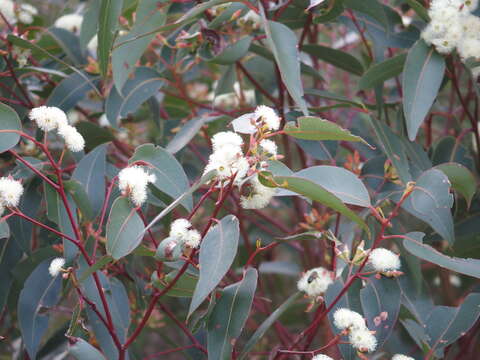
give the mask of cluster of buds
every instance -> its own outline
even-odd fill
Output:
[[[156,251],[156,258],[160,260],[167,260],[171,261],[179,259],[182,253],[189,253],[200,245],[201,235],[197,230],[193,228],[189,220],[185,219],[177,219],[171,224],[169,236],[161,242]]]

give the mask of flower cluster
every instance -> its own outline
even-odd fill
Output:
[[[432,20],[422,33],[422,38],[429,44],[433,44],[438,52],[444,54],[448,54],[456,49],[464,62],[471,58],[478,60],[480,57],[480,19],[471,13],[478,7],[478,0],[432,0],[428,14]],[[476,67],[471,70],[476,75],[480,74],[480,67]]]
[[[11,0],[2,0],[0,3],[0,11],[8,22],[8,23],[12,25],[18,22],[29,25],[34,22],[34,16],[38,15],[38,10],[33,6],[29,4],[15,4],[15,2]]]
[[[399,271],[401,265],[400,261],[399,256],[391,251],[384,248],[376,248],[370,252],[368,261],[375,271],[387,275],[393,275]]]
[[[412,357],[411,357],[401,354],[395,354],[392,358],[391,360],[416,360]]]
[[[78,34],[80,33],[81,27],[83,20],[83,16],[79,14],[73,13],[71,14],[67,14],[60,17],[55,21],[54,26],[58,28],[59,28]]]
[[[20,197],[21,197],[24,191],[23,185],[19,182],[10,177],[2,177],[0,180],[0,216],[2,215],[6,207],[17,207],[20,201]]]
[[[333,360],[332,358],[328,356],[323,354],[320,354],[315,356],[311,359],[314,360]]]
[[[62,269],[65,264],[65,259],[61,258],[56,258],[51,261],[48,271],[52,277],[56,277],[62,270]]]
[[[302,275],[297,284],[297,288],[301,291],[305,292],[308,296],[314,298],[324,294],[329,286],[333,283],[332,273],[326,269],[322,267],[318,267],[309,270]]]
[[[142,206],[147,198],[147,187],[149,183],[154,183],[156,180],[156,176],[153,174],[149,174],[144,168],[140,166],[134,165],[121,170],[118,176],[119,182],[119,188],[124,196],[129,196],[132,202],[138,207]]]
[[[41,106],[32,109],[29,115],[30,119],[36,123],[39,128],[45,132],[57,130],[58,135],[63,138],[68,149],[73,152],[78,152],[83,150],[85,145],[85,141],[82,135],[73,126],[69,125],[68,118],[64,111],[56,107]]]
[[[346,331],[349,335],[350,344],[356,349],[362,352],[373,352],[377,346],[377,341],[375,337],[366,326],[365,319],[358,313],[346,308],[341,308],[336,310],[333,316],[334,320],[334,325],[342,331]]]
[[[174,239],[178,242],[185,245],[189,248],[196,248],[200,245],[201,235],[197,230],[192,228],[192,224],[186,219],[176,219],[171,225],[169,236]]]

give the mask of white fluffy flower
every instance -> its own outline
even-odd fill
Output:
[[[399,256],[391,251],[384,248],[377,248],[370,252],[368,263],[373,267],[375,271],[380,272],[392,271],[399,270],[401,266]]]
[[[199,232],[195,229],[191,229],[192,225],[187,219],[176,219],[171,225],[169,236],[176,239],[184,244],[188,247],[192,248],[196,248],[200,245],[201,236]]]
[[[14,207],[18,206],[21,197],[24,191],[23,185],[18,181],[14,180],[13,178],[7,177],[2,177],[0,180],[0,204],[5,207]]]
[[[61,126],[68,124],[68,120],[66,115],[64,111],[56,107],[41,106],[34,108],[30,111],[29,118],[35,122],[40,129],[46,132],[56,129]]]
[[[29,4],[21,4],[18,9],[18,14],[17,16],[20,23],[27,24],[27,25],[33,23],[34,19],[34,16],[38,14],[38,10],[33,6]]]
[[[118,176],[119,182],[119,188],[124,195],[128,195],[134,204],[138,207],[142,205],[146,201],[147,197],[147,187],[149,183],[154,183],[156,179],[155,175],[147,173],[144,168],[139,166],[134,165],[121,170]]]
[[[243,17],[239,19],[239,23],[242,24],[249,23],[252,27],[252,28],[256,29],[260,28],[262,24],[262,20],[260,16],[255,11],[251,10],[250,9]]]
[[[280,126],[280,117],[276,114],[275,110],[265,105],[259,105],[255,110],[255,116],[258,120],[263,121],[264,124],[271,130],[278,130]]]
[[[48,271],[52,277],[56,277],[58,275],[65,264],[65,259],[61,258],[56,258],[51,261]]]
[[[68,14],[60,17],[55,21],[54,26],[77,34],[80,33],[81,26],[83,21],[83,16],[79,14]]]
[[[277,146],[275,142],[271,140],[267,139],[265,139],[260,141],[260,146],[264,151],[273,156],[276,156],[277,154]]]
[[[341,308],[336,310],[333,316],[334,320],[334,324],[337,328],[341,330],[350,329],[366,329],[365,320],[362,315],[358,313],[347,308]]]
[[[362,329],[355,329],[349,333],[349,340],[352,346],[356,349],[362,352],[372,352],[376,349],[377,345],[377,341],[375,336],[367,328]]]
[[[310,360],[332,360],[334,359],[328,356],[323,354],[320,354],[315,356]]]
[[[250,165],[247,159],[242,154],[241,148],[238,144],[238,139],[234,137],[230,137],[233,142],[229,143],[224,143],[224,136],[213,140],[214,152],[210,155],[208,163],[203,173],[207,173],[210,171],[215,170],[219,179],[221,180],[225,180],[237,173],[236,179],[236,183],[238,183],[247,175]]]
[[[237,134],[233,132],[227,131],[226,132],[222,132],[216,133],[212,138],[212,140],[213,152],[221,150],[226,146],[234,147],[236,148],[240,148],[243,144],[243,140],[240,135]]]
[[[187,236],[184,242],[185,245],[190,248],[197,248],[200,244],[201,239],[201,235],[197,230],[193,229],[192,229],[188,231]]]
[[[236,93],[224,93],[226,94],[221,94],[215,97],[213,103],[214,107],[229,108],[234,108],[238,106],[239,104],[239,100]]]
[[[68,125],[61,125],[58,129],[58,134],[63,138],[68,149],[73,152],[78,152],[83,150],[85,145],[85,141],[83,137],[77,130],[75,127]]]
[[[302,275],[297,284],[298,289],[306,293],[310,297],[316,297],[320,295],[324,294],[328,287],[333,283],[332,276],[331,272],[322,267],[318,267],[309,270]]]
[[[11,0],[4,0],[0,1],[0,11],[1,11],[3,15],[10,24],[14,24],[16,22],[15,9],[15,5],[13,1]],[[0,20],[4,20],[2,19],[0,19]]]
[[[395,354],[392,358],[391,360],[416,360],[412,357],[411,357],[401,354]]]
[[[240,199],[241,205],[244,209],[260,209],[266,207],[269,203],[272,198],[275,194],[276,190],[273,188],[267,187],[261,184],[259,180],[257,174],[250,180],[251,190],[248,195],[242,195]]]

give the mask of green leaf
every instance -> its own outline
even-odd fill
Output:
[[[199,278],[188,312],[188,318],[195,311],[219,283],[230,268],[237,252],[239,236],[239,226],[238,219],[232,215],[228,215],[221,220],[218,224],[211,228],[203,239],[200,247],[199,262],[200,269]]]
[[[16,112],[10,107],[0,102],[0,154],[14,147],[18,143],[20,139],[20,134],[16,132],[22,131],[22,128],[20,120]]]
[[[324,46],[318,45],[304,45],[301,50],[310,55],[328,63],[338,68],[359,76],[364,73],[364,67],[358,59],[351,55],[343,51]]]
[[[110,53],[114,40],[118,25],[118,19],[122,12],[123,0],[101,0],[98,24],[98,58],[100,66],[100,71],[103,78],[107,77],[109,63]]]
[[[85,73],[80,74],[76,73],[73,73],[61,81],[54,89],[48,98],[46,105],[58,107],[67,112],[76,106],[80,101],[84,99],[89,91],[98,91],[95,85],[98,81],[99,77],[89,75]]]
[[[361,1],[353,0],[344,0],[345,7],[349,8],[367,15],[379,22],[385,29],[388,29],[388,20],[384,9],[382,4],[377,0],[365,0]]]
[[[53,27],[53,28],[48,29],[46,33],[51,36],[60,47],[68,58],[71,60],[74,65],[78,67],[83,65],[87,62],[81,51],[80,46],[79,39],[76,35],[69,31],[64,29],[58,28]]]
[[[344,3],[343,5],[344,0],[330,0],[333,1],[333,5],[332,5],[328,7],[326,12],[320,12],[320,15],[314,17],[313,22],[317,24],[320,23],[325,23],[330,22],[336,19],[343,13],[344,9]]]
[[[301,298],[302,294],[303,293],[297,292],[292,295],[269,315],[256,330],[247,342],[244,347],[240,356],[239,355],[239,360],[244,360],[247,358],[248,352],[250,352],[258,341],[263,337],[268,330],[280,317],[283,313],[291,307],[294,302]]]
[[[178,198],[190,188],[189,181],[182,167],[172,154],[160,147],[152,144],[145,144],[138,147],[129,161],[129,165],[139,161],[148,164],[152,173],[156,176],[156,180],[154,186],[174,199]],[[181,203],[188,211],[193,207],[191,196],[187,196]]]
[[[420,232],[412,232],[405,235],[403,242],[405,249],[413,255],[419,258],[437,265],[444,268],[463,274],[477,278],[480,278],[480,260],[478,259],[462,258],[452,257],[445,255],[428,245],[423,243],[423,238],[425,234]]]
[[[105,360],[105,358],[101,352],[97,349],[84,340],[80,338],[76,338],[74,344],[69,346],[69,354],[73,356],[78,360]]]
[[[138,35],[150,32],[156,28],[165,24],[166,18],[166,14],[168,10],[168,2],[161,2],[149,0],[140,0],[136,11],[135,22],[128,34],[122,36],[117,39],[116,44],[131,40],[123,45],[115,48],[112,54],[112,68],[114,81],[117,91],[121,92],[130,75],[135,69],[135,65],[147,48],[152,39],[155,37],[155,33],[136,39]]]
[[[262,11],[264,21],[265,31],[267,38],[267,42],[274,56],[280,72],[282,79],[289,93],[304,115],[308,115],[308,111],[306,103],[303,97],[304,93],[300,72],[300,66],[299,55],[297,45],[297,37],[293,31],[283,24],[272,21],[267,21]]]
[[[7,221],[3,219],[0,219],[0,239],[5,239],[10,237],[10,230]],[[1,255],[1,251],[0,253]]]
[[[93,215],[94,217],[99,215],[105,200],[106,192],[105,188],[106,186],[105,178],[106,170],[106,157],[107,145],[100,145],[81,159],[71,177],[82,184],[86,192],[89,201],[92,207]]]
[[[428,46],[423,40],[419,40],[409,51],[407,57],[403,74],[403,84],[402,84],[404,99],[403,106],[408,134],[410,141],[415,140],[418,131],[436,98],[444,76],[445,66],[445,59],[435,51],[433,46]]]
[[[114,135],[107,129],[99,126],[91,122],[81,121],[76,126],[77,129],[84,138],[86,143],[85,147],[87,150],[91,150],[102,144],[112,141],[115,139]]]
[[[367,320],[368,329],[372,331],[376,331],[375,336],[377,338],[378,348],[382,348],[385,343],[392,332],[396,323],[400,309],[401,295],[399,286],[395,279],[384,277],[377,279],[371,276],[365,288],[361,289],[360,294],[363,312]]]
[[[0,235],[0,303],[0,312],[3,311],[7,301],[10,290],[14,281],[14,277],[13,270],[22,257],[23,252],[19,245],[14,237],[6,236],[4,231],[1,237]],[[5,230],[6,222],[4,221],[0,223],[4,225],[0,226]]]
[[[61,276],[52,277],[49,273],[48,269],[51,261],[51,258],[42,262],[30,275],[27,279],[21,292],[18,301],[18,319],[24,345],[31,359],[35,359],[40,343],[48,328],[49,318],[48,309],[56,305],[60,298],[62,282],[61,281]]]
[[[362,142],[367,145],[370,146],[365,140],[358,136],[354,135],[349,131],[330,121],[318,117],[308,116],[297,118],[298,127],[293,121],[286,124],[284,129],[285,133],[296,138],[307,140],[338,140],[358,142]]]
[[[371,204],[369,193],[362,181],[353,173],[341,167],[323,165],[325,166],[315,166],[307,168],[295,173],[293,176],[307,179],[319,185],[336,196],[345,203],[365,207],[369,207]]]
[[[407,56],[407,54],[403,53],[388,59],[382,62],[375,64],[367,70],[359,80],[358,89],[363,90],[376,87],[374,86],[382,85],[385,81],[401,74],[402,73]]]
[[[71,195],[77,206],[80,210],[85,219],[89,220],[93,220],[93,211],[91,203],[86,191],[82,184],[78,181],[74,179],[64,181],[65,190]]]
[[[253,268],[248,268],[245,273],[243,279],[239,282],[228,286],[223,289],[221,297],[215,305],[208,321],[207,339],[208,349],[208,358],[214,360],[226,360],[231,359],[232,346],[240,335],[250,312],[257,284],[258,275],[257,270]]]
[[[202,14],[207,10],[214,6],[224,3],[229,2],[229,0],[211,0],[206,2],[198,4],[192,8],[179,19],[176,22],[176,24],[184,23],[186,21]]]
[[[146,67],[140,67],[135,70],[133,78],[128,79],[122,89],[121,93],[114,87],[112,88],[106,101],[105,112],[109,121],[113,127],[117,127],[121,119],[134,112],[146,101],[156,93],[164,84],[164,82],[156,70]]]
[[[94,264],[84,271],[83,271],[81,276],[78,280],[79,284],[80,283],[84,282],[87,278],[93,274],[93,273],[102,269],[108,264],[114,261],[114,259],[108,255],[104,255],[103,257],[97,260],[96,260]]]
[[[313,181],[293,176],[276,176],[272,178],[276,184],[268,184],[268,186],[274,186],[289,190],[329,207],[357,223],[368,233],[370,233],[369,229],[365,222],[356,214],[351,210],[336,196],[318,184]]]
[[[348,98],[344,96],[330,92],[325,90],[311,89],[306,89],[305,92],[306,95],[316,96],[322,98],[335,101],[356,107],[363,109],[365,109],[365,105],[359,101],[355,101]]]
[[[213,118],[211,117],[197,117],[190,120],[177,132],[173,138],[168,144],[165,150],[172,154],[176,153],[186,146],[197,134],[198,132],[205,123],[205,122],[219,118],[217,117]]]
[[[246,36],[234,43],[225,48],[222,52],[209,61],[220,64],[224,65],[228,65],[234,63],[239,60],[247,54],[251,44],[252,40],[251,36]]]
[[[144,230],[144,223],[137,213],[135,208],[127,197],[119,197],[114,202],[112,206],[106,228],[106,235],[107,241],[106,246],[107,254],[117,260],[129,254],[140,244],[141,238],[139,238],[139,234]]]
[[[403,203],[402,208],[414,216],[430,225],[436,232],[451,244],[453,244],[455,240],[453,221],[451,210],[453,203],[453,196],[450,192],[450,184],[446,175],[439,170],[431,169],[422,174],[416,181],[415,187],[413,191]],[[394,201],[398,202],[402,194],[398,193],[392,197]]]
[[[476,192],[477,187],[475,178],[471,171],[462,165],[454,162],[444,163],[436,166],[435,168],[440,170],[446,174],[454,189],[464,196],[469,206],[473,197]]]
[[[192,297],[196,286],[198,281],[198,277],[188,273],[186,272],[180,276],[177,281],[170,289],[165,295],[173,297]],[[175,270],[169,273],[162,279],[158,279],[158,275],[155,271],[152,275],[152,283],[157,289],[162,290],[166,288],[173,280],[177,275],[179,271]]]
[[[406,1],[419,17],[426,22],[430,22],[430,17],[427,10],[422,4],[417,1],[419,0],[406,0]]]
[[[97,34],[98,28],[98,23],[100,10],[101,0],[91,0],[88,5],[87,9],[84,14],[82,23],[79,37],[80,39],[80,46],[82,50],[86,49],[88,44],[93,37]]]

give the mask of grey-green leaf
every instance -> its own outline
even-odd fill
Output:
[[[77,337],[74,344],[69,347],[69,353],[73,356],[78,360],[105,360],[105,358],[101,352],[83,339]]]
[[[476,192],[477,187],[477,183],[475,178],[471,171],[464,166],[460,164],[452,162],[448,162],[450,163],[445,163],[435,166],[435,168],[440,170],[446,174],[454,189],[464,196],[466,200],[468,205],[470,205],[472,199]]]
[[[208,321],[207,342],[209,359],[216,360],[227,360],[231,358],[232,346],[240,335],[247,319],[250,311],[257,284],[258,275],[257,270],[253,268],[249,268],[245,273],[243,279],[239,282],[228,286],[223,289],[221,297],[215,305]]]
[[[415,44],[409,51],[406,61],[403,73],[403,91],[404,99],[403,106],[409,139],[412,141],[415,139],[419,129],[435,100],[444,76],[445,66],[445,61],[443,57],[435,51],[433,46],[428,46],[423,40],[419,40]]]
[[[388,59],[382,62],[375,64],[367,70],[359,80],[358,89],[361,90],[372,88],[378,85],[382,85],[384,81],[392,78],[402,73],[407,56],[404,52],[401,54],[396,56]]]
[[[358,59],[351,55],[343,51],[329,47],[318,45],[303,45],[302,50],[310,55],[328,63],[338,68],[346,71],[356,75],[362,75],[364,72],[364,67]]]
[[[204,238],[200,247],[199,262],[200,268],[199,279],[193,295],[188,314],[189,316],[197,309],[210,293],[217,286],[229,269],[234,259],[237,252],[239,236],[239,226],[238,219],[232,215],[228,215],[222,219],[219,223],[210,229]]]
[[[0,153],[4,152],[10,149],[16,145],[19,141],[20,137],[19,133],[22,129],[20,120],[17,114],[12,108],[7,105],[0,103]]]
[[[103,78],[107,77],[110,53],[114,40],[118,25],[118,19],[121,14],[123,4],[123,0],[101,0],[100,10],[98,24],[98,58],[100,66],[100,71]]]

